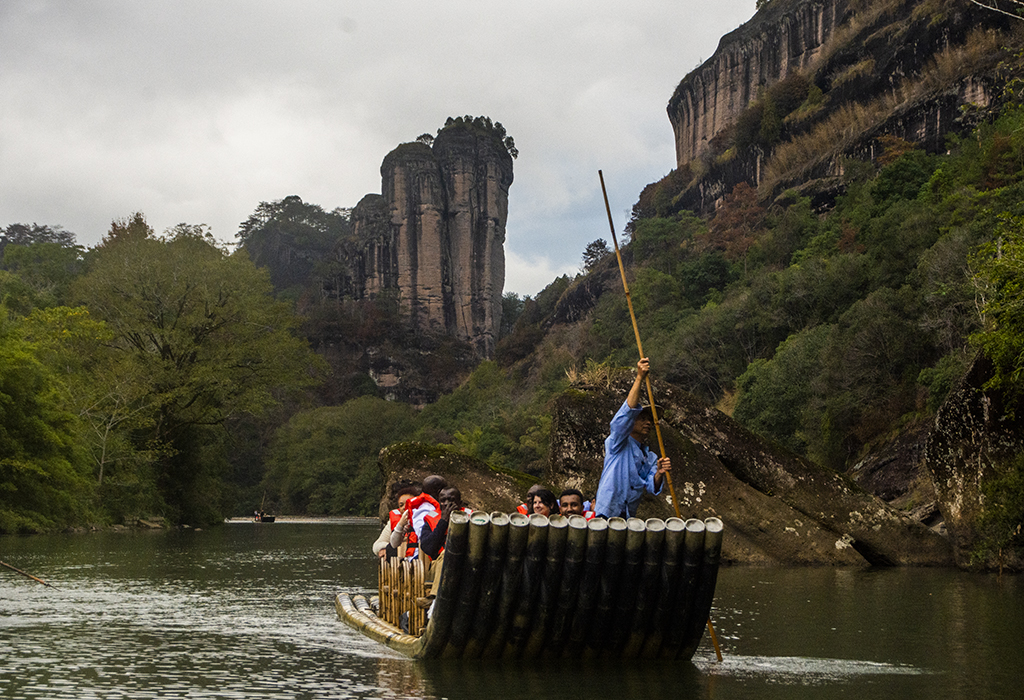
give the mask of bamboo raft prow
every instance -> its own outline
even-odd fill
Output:
[[[442,571],[428,622],[415,598],[423,598],[423,565],[394,559],[381,564],[380,599],[376,608],[362,595],[337,594],[336,607],[340,618],[371,637],[413,658],[475,658],[596,657],[607,658],[643,656],[690,659],[698,646],[710,612],[717,577],[723,532],[722,520],[601,519],[478,512],[451,514]],[[408,611],[408,627],[421,635],[403,633],[398,620]]]

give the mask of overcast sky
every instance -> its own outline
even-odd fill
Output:
[[[617,231],[621,231],[642,188],[675,167],[672,133],[665,108],[678,81],[714,52],[720,38],[753,16],[755,0],[588,0],[517,0],[501,4],[478,0],[289,0],[0,0],[0,228],[14,222],[59,225],[76,234],[79,244],[95,246],[114,221],[141,210],[158,233],[178,223],[208,224],[217,238],[233,243],[238,227],[260,203],[294,195],[328,209],[354,206],[366,193],[380,193],[380,163],[392,148],[442,127],[447,116],[485,115],[503,123],[519,150],[509,200],[506,291],[532,296],[559,274],[577,272],[585,245],[597,238],[610,238],[597,171],[603,169]]]

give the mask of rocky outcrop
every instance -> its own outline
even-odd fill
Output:
[[[415,330],[448,335],[473,345],[481,357],[491,357],[500,323],[504,273],[504,244],[508,207],[508,191],[513,179],[512,159],[501,140],[485,129],[457,123],[444,128],[430,146],[420,142],[403,144],[387,155],[381,166],[382,194],[365,196],[353,213],[355,239],[340,246],[336,256],[347,268],[347,284],[342,293],[357,299],[372,298],[388,293],[395,294]]]
[[[826,42],[848,17],[848,0],[772,0],[750,21],[722,38],[714,55],[692,72],[679,84],[668,106],[668,115],[674,132],[677,164],[682,165],[700,156],[713,138],[731,125],[743,110],[759,97],[764,89],[794,71],[806,70],[819,56]]]
[[[983,389],[984,385],[992,375],[992,366],[984,356],[979,355],[966,375],[948,396],[937,413],[933,429],[925,445],[924,460],[933,477],[940,509],[953,542],[958,566],[969,568],[1024,570],[1024,563],[1010,546],[1003,550],[979,547],[986,534],[996,539],[1009,533],[982,533],[980,528],[987,505],[983,485],[995,477],[1024,452],[1024,419],[1007,414],[1001,392]]]
[[[388,504],[385,497],[397,481],[403,479],[420,481],[433,474],[444,476],[450,485],[460,488],[465,505],[474,509],[488,511],[513,512],[535,480],[530,476],[513,472],[500,472],[490,469],[485,463],[459,452],[448,446],[417,443],[397,443],[381,450],[378,459],[378,465],[382,478],[380,517],[384,519],[389,508],[394,507]]]
[[[668,385],[656,385],[656,396],[667,408],[661,428],[667,454],[673,461],[673,482],[682,517],[720,516],[728,525],[723,560],[746,563],[921,565],[953,565],[949,541],[869,494],[843,476],[820,467],[767,443],[712,407]],[[589,495],[595,492],[603,461],[603,442],[611,417],[627,393],[632,378],[623,372],[605,385],[568,390],[554,404],[550,468],[544,476],[545,482],[578,487]],[[665,497],[667,490],[658,498],[649,497],[641,506],[641,517],[668,517],[675,511]]]
[[[990,105],[1000,92],[997,66],[1008,57],[999,45],[1010,44],[1010,19],[978,9],[967,0],[936,3],[925,0],[895,0],[885,3],[856,3],[849,0],[771,0],[745,25],[723,37],[714,55],[681,80],[666,108],[675,135],[676,166],[696,175],[674,201],[676,207],[708,213],[742,180],[758,187],[763,200],[815,180],[826,180],[826,187],[810,188],[833,200],[838,191],[828,191],[841,174],[845,157],[873,159],[877,136],[890,135],[918,143],[931,152],[944,150],[946,135],[971,127],[960,108]],[[758,103],[775,85],[799,72],[818,93],[816,103],[795,111],[800,99],[779,115],[781,132],[767,142],[758,137]],[[734,133],[743,119],[755,142],[738,145]],[[789,150],[782,165],[774,159],[788,144],[803,138],[807,141]]]

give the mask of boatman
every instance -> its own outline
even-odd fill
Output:
[[[624,403],[611,420],[610,433],[605,442],[605,460],[595,499],[595,514],[600,517],[631,517],[635,515],[640,501],[645,491],[656,495],[661,493],[666,473],[672,469],[669,457],[659,457],[646,446],[646,439],[653,426],[653,413],[650,407],[641,407],[640,401],[641,389],[649,372],[649,358],[641,358],[637,364],[637,375]]]

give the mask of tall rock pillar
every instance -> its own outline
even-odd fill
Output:
[[[490,356],[493,351],[501,315],[501,301],[505,270],[504,252],[505,228],[508,211],[508,193],[512,180],[512,160],[502,143],[488,133],[460,125],[443,129],[434,142],[434,152],[438,160],[447,203],[447,227],[452,274],[450,304],[446,309],[446,326],[450,334],[472,343],[482,356]]]
[[[513,179],[511,158],[501,139],[489,130],[459,123],[444,127],[431,147],[419,142],[403,144],[386,156],[381,167],[383,204],[390,240],[375,242],[372,248],[364,243],[363,262],[367,277],[361,287],[368,297],[396,286],[402,305],[416,330],[443,333],[472,344],[481,358],[492,355],[501,318],[501,298],[504,282],[504,245],[508,206],[508,191]],[[357,233],[364,231],[364,214],[361,208],[355,215]],[[394,262],[391,271],[383,263],[386,259]]]

